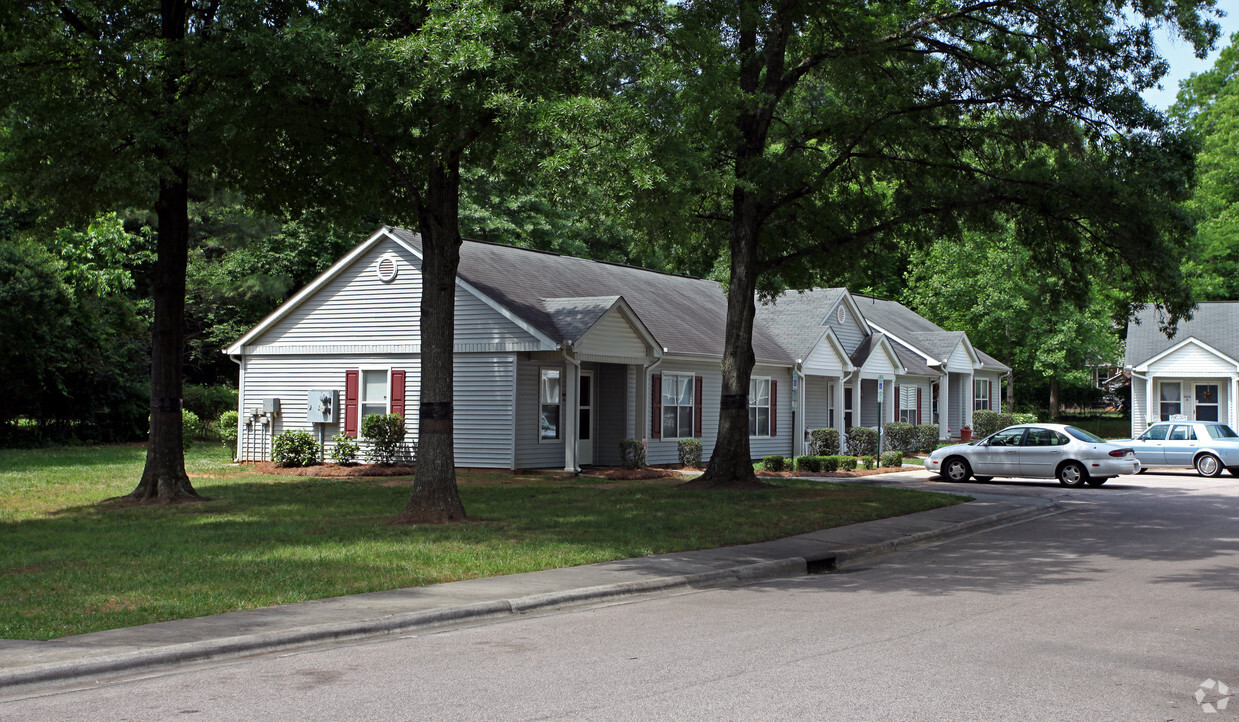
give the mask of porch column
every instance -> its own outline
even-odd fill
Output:
[[[834,406],[835,412],[833,422],[834,428],[838,431],[840,443],[840,449],[842,450],[845,439],[844,416],[844,390],[843,377],[841,376],[832,383],[832,392],[834,396]]]
[[[564,446],[565,472],[579,472],[577,461],[577,428],[579,416],[579,390],[580,369],[579,362],[569,359],[565,353],[565,366],[563,383],[564,397],[561,436]]]
[[[1151,374],[1147,377],[1146,386],[1146,399],[1145,428],[1155,421],[1159,418],[1159,406],[1155,405],[1156,399],[1154,378]]]
[[[938,419],[940,440],[949,440],[950,436],[949,424],[950,392],[949,372],[944,372],[939,382],[939,412]]]
[[[1230,383],[1229,396],[1227,405],[1228,413],[1228,418],[1223,421],[1233,428],[1236,417],[1236,408],[1239,408],[1236,404],[1236,396],[1239,395],[1239,377],[1231,376]]]
[[[961,402],[961,415],[962,421],[960,426],[965,425],[971,428],[973,419],[973,413],[975,402],[975,380],[974,374],[970,373],[966,375]]]
[[[792,453],[793,457],[805,455],[805,442],[807,405],[807,377],[793,369],[792,373],[793,387],[793,410],[795,422],[793,430],[793,438]]]

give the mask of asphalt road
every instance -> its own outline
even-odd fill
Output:
[[[1239,689],[1239,478],[1204,479],[1186,473],[1121,477],[1098,489],[1071,490],[1032,481],[963,485],[974,492],[1055,495],[1071,508],[1065,513],[878,560],[840,573],[565,610],[408,636],[246,659],[17,698],[0,698],[0,719],[599,719],[920,719],[1239,720],[1239,702],[1208,715],[1194,697],[1203,681],[1214,680],[1203,702],[1219,704],[1218,684]]]

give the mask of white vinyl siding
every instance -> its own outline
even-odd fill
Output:
[[[516,440],[516,468],[563,468],[565,460],[563,440],[541,441],[539,431],[539,398],[540,370],[551,368],[563,369],[562,363],[557,366],[545,361],[528,361],[521,359],[517,365],[516,412],[515,428]]]
[[[648,356],[649,350],[638,332],[617,308],[614,308],[594,324],[575,347],[576,352],[584,355],[640,358]]]
[[[381,368],[403,369],[406,373],[406,444],[416,439],[418,431],[418,394],[420,386],[420,358],[416,355],[373,357],[292,355],[286,356],[254,356],[245,359],[245,387],[239,404],[241,409],[256,407],[264,396],[281,398],[281,413],[274,421],[270,432],[277,434],[289,429],[303,429],[316,434],[318,430],[307,421],[307,392],[312,389],[338,389],[341,402],[336,424],[323,425],[325,445],[329,456],[334,434],[342,433],[345,372],[352,369]],[[454,390],[455,464],[462,467],[511,468],[513,360],[511,355],[458,354],[454,361]],[[251,453],[241,458],[258,458]],[[264,444],[269,449],[269,437]]]
[[[847,353],[851,354],[860,344],[866,334],[858,319],[857,320],[851,308],[842,298],[836,306],[832,308],[827,317],[827,325],[834,330],[836,336]],[[838,319],[838,309],[840,305],[845,309],[846,317],[841,324]]]
[[[717,362],[704,361],[700,362],[673,360],[665,360],[654,373],[662,373],[665,384],[667,374],[700,375],[703,379],[702,408],[702,428],[703,460],[708,460],[713,450],[716,437],[721,389],[721,379]],[[642,436],[648,438],[647,463],[651,465],[678,463],[678,439],[653,437],[650,432],[650,399],[646,398],[646,417],[641,420]],[[650,388],[647,378],[646,390]]]
[[[1176,378],[1224,376],[1228,379],[1235,371],[1235,366],[1193,343],[1190,343],[1160,359],[1149,366],[1148,376],[1159,376],[1169,378]]]
[[[957,345],[948,359],[946,364],[949,370],[959,372],[970,372],[973,368],[973,360],[969,355],[964,342],[961,340]]]
[[[417,346],[421,339],[419,330],[421,279],[417,258],[394,242],[389,240],[377,244],[322,288],[294,308],[271,328],[250,342],[247,347],[307,346],[328,344]],[[455,342],[458,346],[470,344],[533,344],[535,338],[468,291],[458,287],[455,302]],[[399,273],[390,284],[380,281],[375,270],[380,259],[388,255],[397,258]]]
[[[1131,405],[1132,409],[1131,422],[1131,429],[1133,438],[1141,434],[1147,428],[1146,417],[1147,400],[1146,395],[1146,380],[1133,375],[1131,379]]]
[[[830,427],[830,408],[833,402],[833,384],[837,381],[821,376],[805,376],[805,429],[809,430]]]

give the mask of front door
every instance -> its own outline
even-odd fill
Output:
[[[580,394],[577,452],[577,465],[591,465],[595,462],[593,456],[594,422],[593,406],[594,390],[594,373],[590,371],[581,371],[579,388]]]
[[[1217,384],[1195,384],[1195,401],[1194,405],[1195,419],[1199,421],[1215,422],[1219,420],[1219,389]]]

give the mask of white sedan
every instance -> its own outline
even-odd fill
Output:
[[[1100,486],[1108,479],[1123,474],[1140,473],[1141,464],[1130,447],[1109,443],[1086,431],[1075,427],[1057,424],[1025,424],[1006,428],[979,441],[940,448],[930,454],[925,463],[925,468],[954,482],[962,482],[972,477],[979,481],[988,481],[995,477],[1057,478],[1060,483],[1067,487]]]

